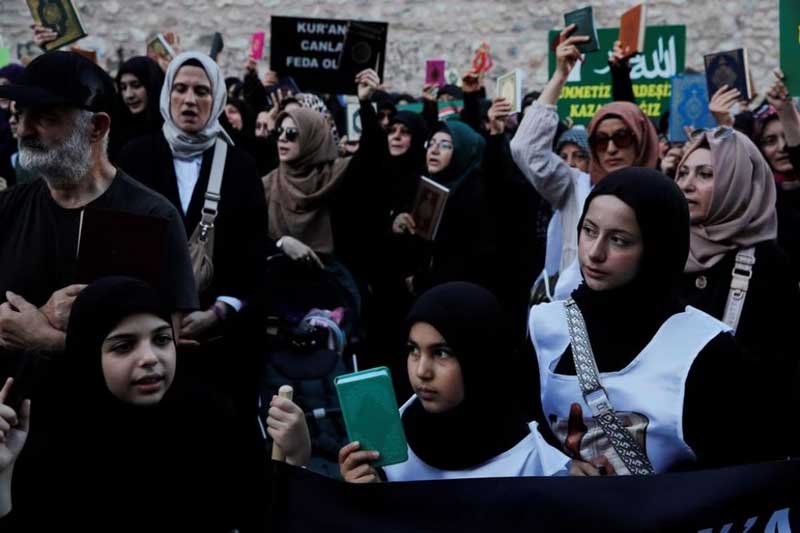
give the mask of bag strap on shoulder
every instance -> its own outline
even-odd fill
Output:
[[[754,247],[748,247],[740,250],[736,255],[734,268],[733,268],[730,288],[722,321],[733,329],[735,333],[738,326],[752,275],[752,270],[756,260]]]
[[[228,146],[224,139],[217,138],[214,151],[212,164],[208,186],[206,191],[200,224],[201,230],[201,238],[205,237],[214,224],[218,211],[218,205],[221,198],[220,192],[226,159]]]
[[[571,298],[564,302],[574,363],[583,398],[590,409],[593,417],[608,438],[613,448],[630,473],[639,475],[654,474],[654,469],[646,454],[632,435],[626,429],[614,410],[609,398],[599,378],[599,372],[591,346],[583,316],[575,301]]]

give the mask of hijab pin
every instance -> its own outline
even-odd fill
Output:
[[[706,276],[702,275],[701,275],[696,278],[695,283],[696,287],[701,290],[706,288],[707,286],[707,280]]]

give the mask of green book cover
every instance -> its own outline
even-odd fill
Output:
[[[780,65],[785,77],[785,83],[792,96],[800,96],[800,0],[779,0],[780,36]]]
[[[0,48],[0,68],[4,67],[10,63],[10,49],[8,48]]]
[[[380,452],[380,458],[372,465],[383,466],[401,463],[407,460],[407,444],[396,400],[389,369],[384,366],[339,376],[334,380],[348,436],[349,442],[360,441],[362,450],[375,450]]]
[[[46,43],[43,47],[48,51],[55,50],[87,36],[87,34],[78,12],[72,0],[26,0],[32,16],[35,22],[52,29],[59,35],[54,41]]]
[[[583,53],[595,52],[599,50],[599,40],[593,12],[592,6],[588,6],[577,10],[569,12],[564,15],[565,27],[575,23],[576,28],[570,36],[586,36],[590,37],[590,41],[577,45],[578,49]]]

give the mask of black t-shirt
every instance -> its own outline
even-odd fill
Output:
[[[0,301],[5,301],[5,291],[9,290],[21,295],[37,307],[46,303],[52,293],[75,282],[76,256],[80,219],[83,208],[65,209],[54,201],[44,180],[14,187],[0,194],[0,297]],[[168,222],[167,236],[168,246],[164,265],[166,298],[176,311],[190,311],[199,306],[182,222],[176,210],[165,198],[140,184],[119,170],[110,186],[102,195],[86,206],[165,218]]]

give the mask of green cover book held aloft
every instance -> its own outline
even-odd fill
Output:
[[[791,96],[800,96],[800,0],[779,0],[780,52],[780,65],[785,77],[784,81]]]
[[[385,367],[379,367],[339,376],[334,380],[348,436],[350,442],[359,441],[362,450],[379,451],[380,457],[372,466],[384,466],[405,462],[408,457],[407,443],[395,396],[389,369]]]
[[[56,39],[43,45],[46,51],[55,50],[87,36],[87,34],[78,12],[72,0],[26,0],[28,6],[35,23],[43,25],[54,30],[59,35]]]
[[[594,52],[599,50],[599,40],[592,6],[588,6],[577,10],[569,12],[564,15],[565,27],[575,23],[576,28],[570,35],[570,37],[579,36],[586,36],[590,37],[590,41],[583,43],[577,45],[578,50],[582,53]]]

